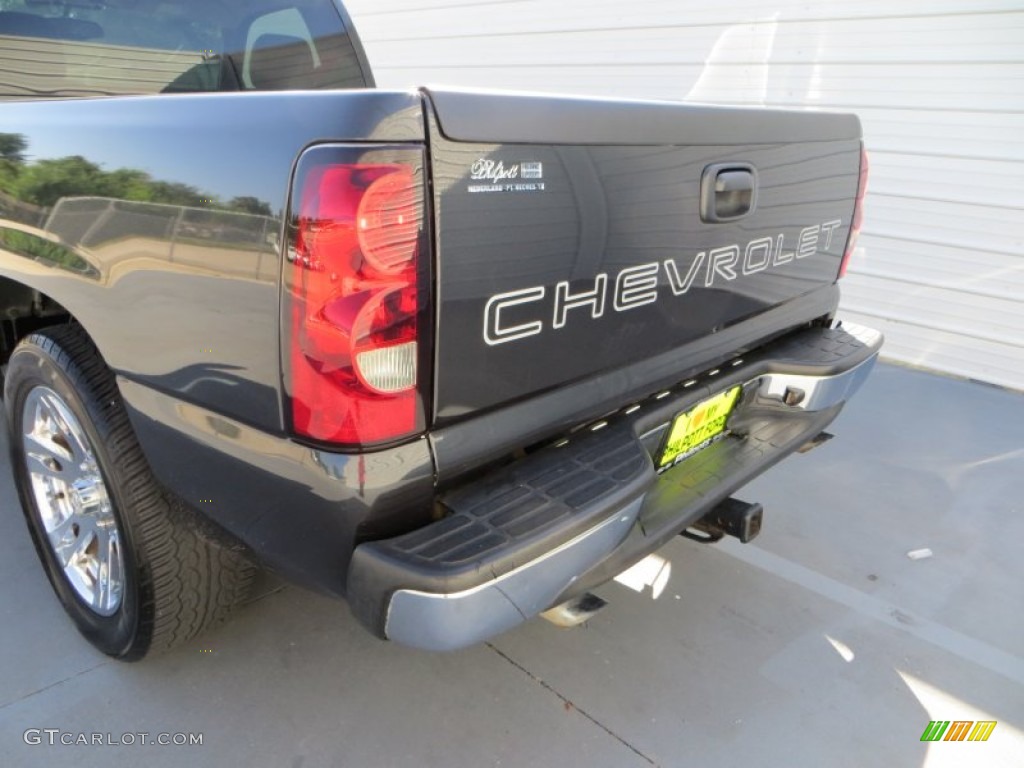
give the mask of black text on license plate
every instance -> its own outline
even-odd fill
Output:
[[[693,453],[724,431],[727,420],[737,401],[741,390],[739,385],[703,401],[675,418],[669,432],[658,462],[659,470],[669,466]]]

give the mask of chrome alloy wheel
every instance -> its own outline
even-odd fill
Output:
[[[120,532],[109,495],[89,440],[81,424],[61,397],[48,387],[37,386],[26,395],[22,415],[23,446],[33,497],[51,548],[69,583],[83,602],[96,614],[109,617],[119,609],[124,591],[124,562]]]

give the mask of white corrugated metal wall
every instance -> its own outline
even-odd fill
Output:
[[[431,83],[740,104],[854,110],[862,117],[872,167],[862,247],[844,284],[842,315],[885,330],[889,358],[1024,390],[1024,2],[1017,0],[743,0],[725,3],[665,0],[347,0],[381,87],[401,87]]]

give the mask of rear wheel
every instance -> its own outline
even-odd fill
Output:
[[[59,600],[85,637],[104,653],[129,661],[183,642],[224,617],[245,594],[254,570],[244,554],[203,534],[194,513],[168,497],[153,477],[133,433],[112,374],[87,336],[75,325],[36,332],[20,342],[9,360],[4,391],[12,466],[25,516],[41,561]]]

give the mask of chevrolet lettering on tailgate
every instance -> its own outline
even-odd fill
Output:
[[[592,289],[571,294],[570,281],[561,281],[555,285],[551,326],[556,329],[564,327],[570,310],[589,306],[591,319],[600,319],[606,312],[610,291],[612,311],[621,312],[656,302],[662,273],[674,297],[685,295],[698,281],[705,288],[778,267],[813,255],[821,249],[827,252],[833,247],[833,235],[843,221],[837,219],[802,228],[794,250],[786,250],[785,235],[767,236],[749,241],[745,247],[735,244],[699,252],[684,272],[673,258],[620,269],[613,279],[606,272],[596,275]],[[546,326],[540,317],[523,322],[510,322],[502,316],[503,311],[522,305],[543,302],[548,294],[546,286],[536,286],[497,294],[488,299],[485,306],[483,336],[486,344],[494,346],[541,334]]]

